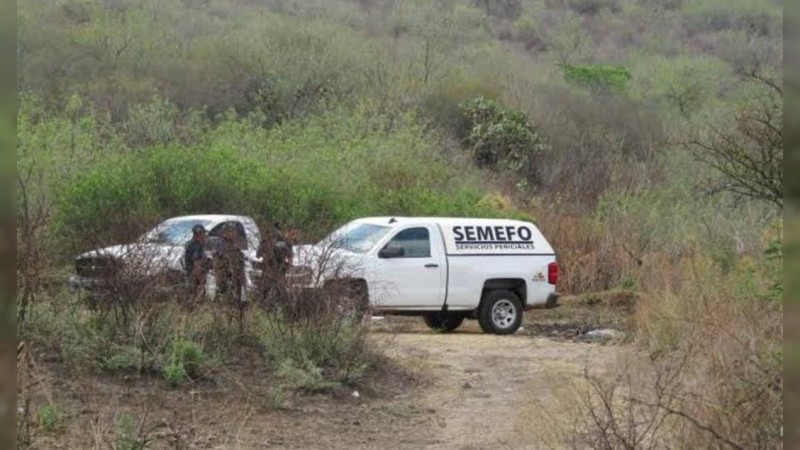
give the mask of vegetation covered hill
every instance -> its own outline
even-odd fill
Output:
[[[671,437],[695,444],[729,441],[746,448],[779,443],[782,412],[782,252],[782,124],[783,10],[778,0],[413,0],[32,0],[18,4],[17,80],[18,272],[23,274],[20,295],[37,291],[40,279],[58,270],[79,250],[130,238],[160,219],[181,213],[239,212],[300,229],[308,241],[355,217],[374,214],[515,216],[535,219],[554,244],[565,272],[560,290],[574,294],[623,289],[642,293],[637,310],[637,341],[663,362],[665,373],[675,373],[674,361],[688,359],[692,379],[663,410],[686,421]]]
[[[782,12],[779,2],[756,0],[681,2],[626,0],[459,2],[123,1],[77,1],[25,3],[19,10],[18,80],[20,93],[19,161],[45,165],[49,156],[58,159],[58,174],[68,180],[75,165],[64,158],[91,164],[149,149],[168,148],[216,149],[224,145],[277,171],[290,168],[287,184],[294,188],[301,166],[316,175],[332,173],[344,184],[332,156],[361,159],[355,148],[365,149],[380,157],[371,139],[379,140],[387,153],[418,169],[441,164],[443,173],[418,172],[386,161],[394,175],[374,174],[373,178],[393,183],[390,189],[407,188],[418,175],[426,183],[445,183],[447,167],[468,179],[448,189],[474,188],[474,172],[456,162],[472,151],[479,165],[501,171],[492,177],[497,188],[526,204],[534,194],[541,205],[561,201],[560,209],[584,213],[609,191],[662,188],[682,176],[701,181],[705,173],[677,147],[690,133],[729,127],[739,106],[758,95],[760,86],[744,75],[777,76],[782,65]],[[531,135],[514,135],[512,120],[475,130],[477,118],[460,105],[479,95],[495,101],[532,127]],[[252,208],[288,223],[309,223],[269,197]],[[165,214],[197,208],[196,204],[175,205],[164,200],[151,212]],[[420,213],[410,205],[384,205],[385,213]],[[336,221],[368,210],[353,210],[333,215]],[[436,204],[430,212],[455,212]],[[365,175],[353,170],[353,178],[364,182]],[[226,139],[230,134],[241,135],[240,143]],[[149,204],[126,207],[152,209]]]

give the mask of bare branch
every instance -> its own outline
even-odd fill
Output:
[[[721,175],[723,182],[717,186],[717,190],[730,192],[736,195],[771,202],[782,210],[783,204],[783,118],[782,104],[775,99],[775,92],[782,92],[782,88],[776,83],[754,71],[747,76],[761,83],[765,90],[764,95],[755,102],[745,106],[736,117],[736,126],[729,130],[721,130],[711,126],[712,137],[704,140],[694,139],[684,144],[693,154],[697,160],[706,164]]]

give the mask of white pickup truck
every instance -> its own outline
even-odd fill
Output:
[[[355,220],[342,226],[317,244],[296,247],[289,280],[296,286],[319,288],[332,281],[353,283],[366,292],[370,305],[376,312],[407,315],[420,315],[431,328],[450,331],[459,327],[465,319],[476,319],[485,333],[512,334],[520,327],[524,310],[538,306],[551,307],[557,304],[556,287],[559,269],[554,250],[534,224],[517,220],[422,217],[371,217]]]
[[[152,282],[170,285],[183,285],[185,281],[183,262],[184,247],[191,238],[191,227],[197,224],[203,225],[209,232],[209,239],[217,238],[225,224],[233,224],[239,239],[245,242],[244,249],[247,284],[248,289],[254,289],[254,278],[260,273],[257,267],[261,260],[255,256],[261,238],[259,229],[254,220],[248,216],[207,214],[175,217],[162,222],[132,242],[93,250],[79,255],[75,258],[75,274],[69,278],[69,287],[74,291],[87,291],[92,294],[103,294],[107,289],[108,280],[113,280],[120,270],[127,270]],[[216,285],[213,274],[208,274],[206,292],[210,298],[216,294]]]

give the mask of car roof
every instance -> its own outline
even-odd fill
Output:
[[[165,221],[189,221],[194,220],[199,221],[218,222],[222,222],[234,220],[245,220],[249,221],[251,219],[246,216],[235,215],[213,214],[201,214],[197,215],[187,215],[183,216],[171,217]]]
[[[465,224],[475,225],[522,224],[531,225],[531,223],[513,219],[493,218],[448,217],[418,217],[396,216],[379,216],[375,217],[368,217],[357,219],[356,222],[373,224],[378,225],[392,226],[409,225],[425,223],[437,223],[444,226],[452,225]]]

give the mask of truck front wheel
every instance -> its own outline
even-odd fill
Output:
[[[517,331],[521,324],[523,311],[522,304],[517,295],[511,291],[505,290],[493,290],[486,293],[481,302],[478,313],[478,321],[481,328],[484,332],[501,335],[512,334]]]
[[[449,314],[443,314],[439,312],[434,313],[428,313],[423,316],[424,321],[428,327],[434,330],[446,332],[452,331],[460,327],[465,318],[463,315]]]

